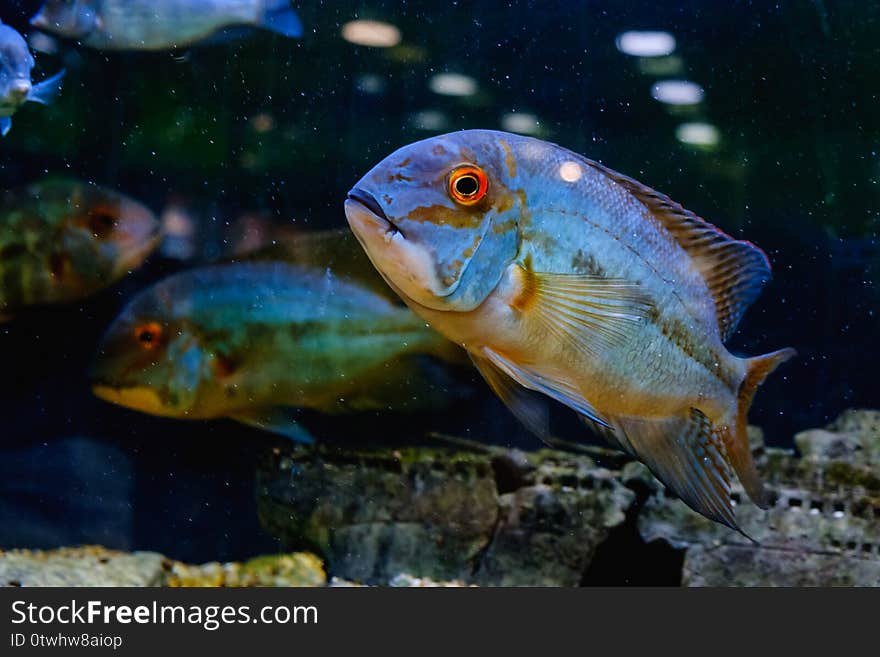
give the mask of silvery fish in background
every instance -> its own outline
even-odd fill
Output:
[[[141,204],[119,193],[79,181],[60,179],[47,179],[23,189],[9,191],[0,197],[0,315],[13,315],[33,306],[76,301],[107,287],[143,262],[159,243],[159,223],[151,211]]]
[[[440,332],[465,347],[491,387],[529,428],[546,434],[546,411],[535,391],[569,406],[616,444],[641,460],[692,509],[738,530],[730,498],[728,469],[731,465],[754,503],[765,505],[763,489],[748,446],[746,417],[755,391],[769,373],[795,353],[790,348],[753,358],[734,357],[723,346],[771,273],[765,254],[751,243],[736,240],[654,190],[568,150],[539,140],[496,131],[470,130],[429,139],[402,148],[382,161],[353,187],[344,206],[349,223],[375,266],[407,304]]]
[[[5,136],[12,127],[11,117],[27,101],[47,104],[60,90],[63,71],[37,84],[32,84],[31,73],[35,65],[35,61],[24,38],[13,28],[0,22],[0,135]]]
[[[33,26],[79,41],[92,48],[107,50],[162,50],[186,47],[209,38],[222,29],[234,26],[256,27],[290,37],[302,36],[302,25],[289,0],[47,0],[40,10],[31,20]]]
[[[311,268],[289,263],[255,261],[206,266],[174,275],[139,294],[112,324],[100,346],[91,375],[94,393],[104,400],[154,415],[186,419],[230,418],[305,442],[311,439],[292,416],[292,409],[307,408],[333,414],[347,411],[431,408],[442,402],[446,393],[433,388],[416,355],[456,358],[458,349],[390,295],[378,294],[351,280],[340,278],[328,268]]]

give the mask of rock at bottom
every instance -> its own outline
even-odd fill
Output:
[[[327,583],[321,560],[309,553],[301,553],[261,556],[242,563],[210,563],[199,565],[184,564],[153,552],[138,552],[130,553],[107,549],[100,546],[84,546],[45,551],[37,550],[18,550],[0,551],[0,586],[44,587],[53,586],[80,586],[139,587],[162,586],[176,587],[199,586],[321,586]]]
[[[686,586],[767,586],[790,587],[815,586],[880,586],[880,562],[852,557],[793,550],[780,554],[779,550],[770,550],[759,547],[725,545],[712,549],[697,544],[688,549],[684,564],[682,584]]]

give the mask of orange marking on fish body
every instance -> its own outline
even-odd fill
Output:
[[[533,308],[538,299],[538,291],[537,278],[531,269],[527,260],[526,267],[515,267],[512,272],[513,281],[517,291],[510,303],[512,307],[521,312],[526,312]]]
[[[460,209],[452,209],[443,205],[436,204],[431,206],[422,206],[414,209],[407,216],[408,220],[416,222],[429,222],[441,225],[446,225],[455,228],[476,228],[480,226],[483,219],[482,212],[464,211]]]
[[[516,160],[510,145],[504,140],[500,140],[500,144],[505,152],[505,163],[508,173],[511,178],[515,178],[517,169]]]

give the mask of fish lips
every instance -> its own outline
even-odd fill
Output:
[[[351,224],[353,220],[357,223],[370,224],[375,228],[383,228],[387,231],[400,231],[388,217],[375,197],[365,190],[355,187],[348,194],[345,203],[346,216]]]
[[[362,188],[356,187],[350,191],[345,203],[345,213],[350,226],[375,267],[398,294],[419,304],[432,308],[445,309],[443,300],[455,292],[460,282],[460,277],[450,286],[438,278],[433,254],[424,246],[407,239],[405,233],[390,220],[374,196]]]

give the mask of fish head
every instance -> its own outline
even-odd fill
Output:
[[[403,147],[380,162],[352,188],[344,205],[349,224],[373,263],[391,286],[406,300],[436,310],[466,312],[479,306],[497,285],[518,251],[520,222],[525,211],[525,197],[520,186],[512,153],[503,133],[479,130],[470,130],[438,136]]]
[[[0,116],[8,116],[26,101],[32,89],[31,72],[35,64],[34,59],[23,37],[11,27],[0,24]]]
[[[81,38],[86,36],[98,27],[98,17],[96,7],[96,0],[47,0],[36,15],[32,17],[30,23],[37,28],[47,30],[68,38]]]
[[[91,386],[95,395],[109,402],[150,414],[168,417],[188,417],[194,412],[206,381],[211,377],[209,356],[202,346],[202,338],[186,319],[186,301],[179,299],[172,277],[140,293],[111,324],[102,340],[90,371]]]
[[[73,181],[60,180],[49,184],[56,188],[56,195],[64,199],[65,250],[73,254],[88,252],[93,264],[101,269],[112,280],[116,280],[142,264],[147,257],[158,245],[161,238],[160,223],[154,213],[141,203],[114,191]]]

